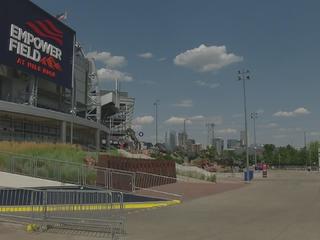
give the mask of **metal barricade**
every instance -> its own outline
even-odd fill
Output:
[[[13,218],[38,225],[42,230],[50,228],[59,229],[65,229],[94,232],[105,233],[113,239],[118,239],[125,234],[125,215],[123,211],[123,193],[119,192],[111,191],[81,190],[51,190],[23,189],[0,189],[0,217],[7,218]]]

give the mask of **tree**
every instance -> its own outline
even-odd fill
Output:
[[[271,163],[271,165],[274,161],[274,157],[275,145],[271,144],[266,144],[264,145],[263,158],[266,163]]]
[[[314,162],[318,163],[318,150],[320,147],[320,142],[318,141],[313,141],[315,142],[310,142],[309,145],[309,160],[307,165],[313,165]]]
[[[216,160],[217,152],[215,148],[216,147],[211,146],[207,146],[207,148],[206,149],[201,151],[200,154],[200,158],[202,159],[206,159],[210,161],[212,161]]]

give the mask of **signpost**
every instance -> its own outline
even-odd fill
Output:
[[[46,79],[58,85],[71,89],[72,85],[72,72],[73,50],[75,32],[70,28],[57,19],[46,12],[34,4],[30,1],[12,0],[1,1],[0,14],[1,18],[0,25],[0,63],[14,68],[38,77],[41,79]]]

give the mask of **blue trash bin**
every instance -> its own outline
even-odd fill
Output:
[[[249,170],[249,179],[250,181],[253,180],[254,175],[254,171],[253,170]]]
[[[249,170],[249,172],[245,171],[244,172],[244,181],[251,181],[253,178],[254,174],[253,170]]]
[[[249,179],[249,174],[247,174],[247,171],[244,171],[244,181],[248,181]]]

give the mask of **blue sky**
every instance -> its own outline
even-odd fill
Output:
[[[216,1],[208,0],[188,1],[184,0],[152,1],[148,0],[126,1],[120,0],[64,1],[34,0],[34,2],[52,14],[57,14],[66,10],[68,14],[67,24],[77,31],[77,38],[87,53],[96,58],[103,88],[114,89],[114,78],[122,79],[121,87],[136,99],[134,126],[145,133],[142,140],[153,141],[155,133],[153,120],[154,112],[153,102],[159,98],[159,138],[163,139],[165,130],[182,130],[184,118],[188,118],[187,132],[202,144],[207,142],[205,122],[216,122],[216,135],[225,138],[238,138],[243,127],[243,105],[242,84],[236,80],[238,69],[249,69],[251,73],[251,80],[247,82],[248,112],[258,111],[257,128],[257,142],[262,143],[273,143],[277,145],[292,144],[296,146],[303,146],[303,132],[306,131],[308,141],[320,138],[319,120],[319,61],[320,45],[319,16],[320,2],[315,0],[304,1],[286,0],[280,1],[226,0]],[[252,142],[252,122],[249,118],[249,141]]]

